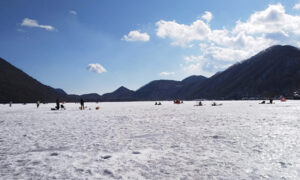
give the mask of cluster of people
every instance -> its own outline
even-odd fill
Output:
[[[64,105],[64,102],[61,103],[59,99],[57,97],[56,101],[56,105],[53,109],[52,107],[51,110],[57,110],[61,109],[65,110],[66,109]],[[82,98],[80,101],[80,109],[83,110],[85,109],[84,102],[84,101]],[[36,102],[36,107],[39,108],[41,103],[39,100]],[[12,107],[12,101],[9,102],[9,107]],[[97,107],[96,110],[100,109],[100,107]],[[24,104],[25,106],[25,103]]]
[[[61,105],[59,99],[56,99],[56,104],[55,108],[50,109],[53,110],[57,110],[61,109],[65,110],[65,107],[62,103]]]
[[[182,104],[183,102],[184,101],[180,101],[178,98],[177,100],[174,100],[174,104]]]
[[[60,103],[59,99],[56,99],[56,104],[55,108],[51,108],[51,110],[57,110],[61,109],[65,110],[66,109],[64,105]],[[84,106],[84,101],[82,98],[80,101],[80,105],[79,109],[82,110],[84,110],[88,108]],[[98,106],[94,109],[98,110],[101,108]],[[91,110],[91,108],[88,109]]]
[[[269,104],[273,104],[273,99],[271,97],[269,100]],[[258,104],[266,104],[266,101],[264,99],[263,101]]]
[[[193,106],[203,106],[205,105],[201,102],[203,101],[199,101],[196,105]],[[218,104],[215,102],[214,102],[210,105],[213,106],[220,106],[224,104]]]
[[[162,105],[162,103],[160,102],[155,102],[155,105]]]
[[[217,104],[215,101],[214,103],[213,101],[212,106],[222,106],[224,104]]]

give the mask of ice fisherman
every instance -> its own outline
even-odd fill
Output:
[[[60,106],[59,99],[56,99],[56,109],[59,110]]]
[[[81,110],[84,110],[84,100],[82,98],[80,101],[81,106]]]

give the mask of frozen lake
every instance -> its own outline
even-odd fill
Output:
[[[42,104],[38,110],[35,104],[20,105],[15,103],[11,108],[7,105],[0,105],[0,179],[156,179],[273,179],[300,179],[300,101],[291,101],[283,102],[277,101],[273,104],[259,105],[257,101],[224,101],[222,106],[213,107],[206,100],[203,107],[195,107],[195,102],[186,102],[180,105],[175,105],[171,102],[162,102],[163,106],[154,106],[154,102],[102,103],[85,103],[91,110],[79,111],[79,104],[66,104],[66,111],[49,111],[54,104]],[[100,110],[95,110],[95,106],[100,106]]]

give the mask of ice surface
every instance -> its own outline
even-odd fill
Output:
[[[185,102],[179,105],[175,105],[171,102],[162,102],[163,106],[154,106],[154,102],[92,103],[87,103],[89,110],[79,111],[79,104],[67,103],[65,111],[50,111],[54,104],[41,104],[38,110],[34,104],[23,105],[14,103],[11,108],[7,105],[0,105],[0,179],[161,179],[286,179],[300,179],[300,101],[275,102],[276,104],[259,105],[257,101],[224,101],[222,106],[211,107],[209,102],[204,102],[205,106],[201,107],[194,106],[197,102]],[[95,110],[95,106],[101,106],[100,110]]]

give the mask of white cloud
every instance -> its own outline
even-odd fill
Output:
[[[185,46],[189,46],[191,42],[205,40],[210,32],[210,27],[206,23],[201,20],[197,20],[193,23],[191,25],[179,24],[175,21],[169,21],[161,20],[156,23],[157,29],[156,35],[161,38],[169,38],[173,41],[172,44],[173,45]]]
[[[200,61],[198,62],[197,62],[189,64],[181,64],[180,66],[185,74],[188,75],[202,75],[208,77],[209,77],[214,74],[213,73],[212,71],[205,70],[207,65],[208,65],[207,63]]]
[[[300,2],[296,4],[293,6],[293,9],[295,9],[299,10],[300,8]]]
[[[196,62],[204,60],[204,57],[202,56],[185,56],[184,59],[185,62],[188,63]]]
[[[265,10],[256,12],[251,15],[249,19],[245,22],[238,21],[236,26],[233,30],[234,33],[245,32],[248,34],[256,34],[263,33],[267,34],[272,33],[278,33],[287,36],[291,33],[294,33],[298,31],[300,27],[300,16],[295,15],[295,16],[287,14],[283,5],[279,3],[280,4],[271,5],[266,9]]]
[[[167,76],[174,75],[176,73],[174,72],[162,72],[158,74],[161,76]]]
[[[89,64],[87,68],[90,72],[95,72],[99,74],[100,74],[108,71],[101,65],[96,63],[97,64]]]
[[[284,6],[279,3],[277,4],[269,5],[266,9],[254,12],[246,21],[238,20],[232,29],[222,28],[224,29],[212,29],[209,24],[210,18],[207,12],[203,15],[207,15],[208,18],[201,17],[207,21],[197,20],[190,25],[177,23],[176,21],[169,21],[161,20],[156,23],[157,28],[156,35],[161,38],[170,39],[172,45],[187,47],[199,47],[200,50],[198,55],[188,56],[183,59],[185,63],[181,65],[182,71],[198,74],[203,72],[203,75],[222,70],[229,65],[239,61],[247,59],[262,50],[276,44],[289,44],[299,46],[300,36],[300,16],[286,13]]]
[[[142,33],[138,30],[134,30],[132,31],[131,31],[127,34],[129,35],[124,35],[122,39],[122,40],[127,41],[133,42],[134,41],[143,41],[145,42],[150,40],[150,36],[146,33]]]
[[[204,11],[206,12],[202,15],[202,19],[206,20],[206,22],[210,22],[212,20],[213,16],[214,15],[210,12],[208,11]]]
[[[21,26],[31,27],[38,28],[47,29],[45,30],[52,31],[56,29],[52,26],[48,25],[40,25],[37,20],[26,18],[24,19],[23,20],[21,24]]]
[[[75,15],[77,15],[77,12],[73,10],[70,10],[69,13]]]

